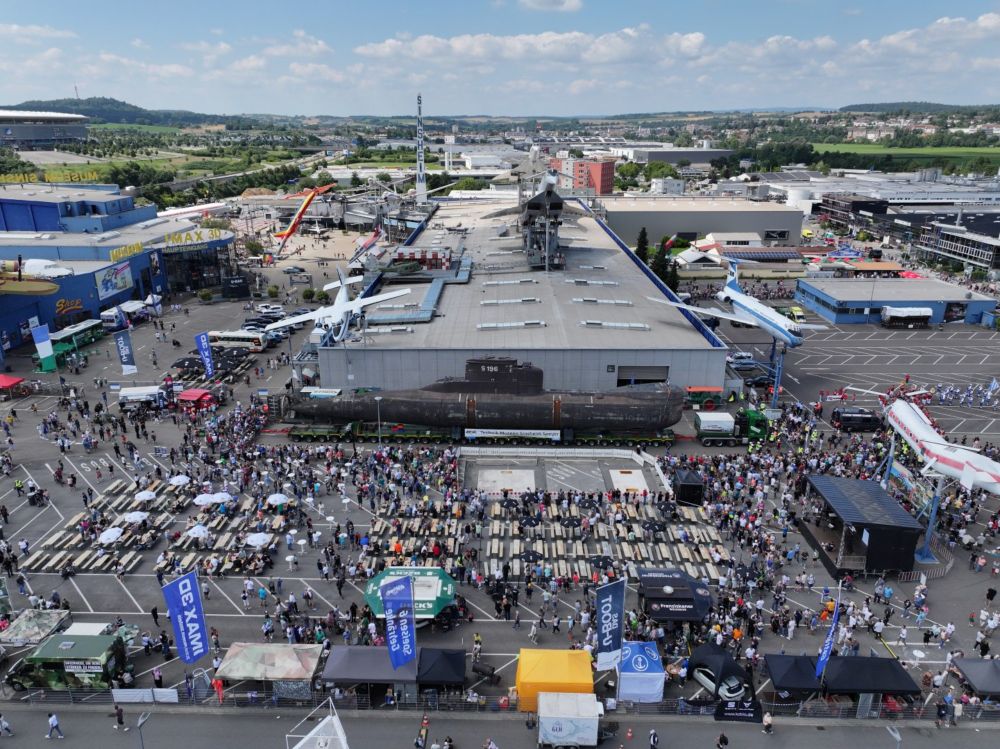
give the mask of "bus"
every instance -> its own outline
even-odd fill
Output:
[[[65,352],[76,350],[101,339],[107,332],[102,324],[101,320],[90,319],[74,324],[55,332],[50,333],[50,338],[54,351],[58,353],[61,346]]]
[[[235,331],[212,331],[208,332],[210,345],[226,348],[246,348],[255,353],[262,353],[268,347],[268,341],[266,333],[243,330]]]

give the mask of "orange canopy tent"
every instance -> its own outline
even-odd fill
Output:
[[[584,650],[566,650],[522,649],[519,657],[516,678],[519,711],[534,713],[537,709],[537,697],[540,692],[576,693],[594,693],[593,674],[590,655]]]

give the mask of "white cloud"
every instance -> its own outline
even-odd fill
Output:
[[[265,68],[267,64],[266,59],[258,55],[251,55],[236,60],[227,66],[227,70],[234,73],[245,73],[259,71]]]
[[[539,11],[574,12],[579,11],[582,7],[582,0],[519,0],[519,4],[524,8],[530,10]]]
[[[325,64],[317,63],[302,63],[294,62],[289,65],[289,71],[294,77],[314,81],[334,82],[338,83],[347,80],[347,76],[343,73]]]
[[[560,32],[545,32],[504,36],[489,34],[466,34],[449,37],[422,35],[409,39],[398,37],[357,46],[354,51],[361,56],[383,59],[407,58],[448,66],[474,61],[500,59],[529,63],[541,60],[571,64],[613,63],[638,60],[648,53],[643,43],[648,34],[648,26],[642,25],[598,35],[578,31]]]
[[[232,46],[224,41],[213,42],[209,41],[198,41],[180,43],[180,47],[186,51],[192,52],[201,56],[202,64],[207,68],[214,67],[219,58],[229,54],[232,50]]]
[[[10,42],[36,43],[42,40],[53,39],[64,39],[73,38],[77,36],[73,31],[42,25],[25,25],[0,23],[0,39]]]
[[[599,81],[595,79],[577,79],[570,83],[567,88],[568,92],[573,95],[577,95],[591,91],[599,86]]]
[[[274,57],[313,57],[334,52],[324,41],[308,34],[303,30],[294,30],[291,40],[271,44],[263,49],[263,54]]]
[[[119,73],[127,73],[138,72],[151,79],[162,79],[180,77],[190,77],[194,75],[194,71],[188,66],[176,63],[149,63],[106,52],[100,52],[97,57],[99,63],[98,68],[106,72]]]
[[[132,39],[129,43],[131,47],[138,49],[148,49],[149,45],[141,38],[137,37]]]

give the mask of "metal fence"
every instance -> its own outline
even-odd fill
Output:
[[[762,702],[763,710],[771,713],[774,718],[799,718],[829,720],[878,720],[899,721],[936,719],[936,704],[922,695],[911,704],[873,701],[869,703],[850,700],[839,702],[816,699],[799,702]],[[511,706],[506,697],[482,696],[470,700],[463,695],[426,692],[415,698],[372,703],[364,693],[332,698],[337,711],[458,712],[466,714],[510,712],[526,718],[527,714],[517,712],[516,705]],[[200,691],[190,696],[181,694],[178,702],[163,703],[198,708],[311,709],[323,704],[332,697],[329,692],[315,691],[310,697],[290,698],[263,691],[227,691],[220,702],[215,693]],[[669,698],[656,703],[635,703],[619,701],[615,710],[608,713],[610,720],[616,715],[655,716],[714,716],[716,703],[710,700],[688,700],[681,698]],[[38,706],[73,704],[111,705],[114,701],[111,690],[33,690],[13,695],[15,700]],[[964,706],[960,721],[1000,722],[1000,705]]]

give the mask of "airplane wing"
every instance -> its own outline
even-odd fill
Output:
[[[340,280],[324,285],[323,290],[328,291],[335,289],[339,289],[342,284]],[[364,281],[363,277],[352,277],[345,279],[344,284],[351,285]]]
[[[299,323],[305,323],[328,317],[334,316],[335,306],[326,306],[297,316],[291,317],[269,324],[264,328],[265,332],[269,332],[287,327]]]
[[[696,314],[702,314],[743,324],[758,327],[759,325],[757,321],[751,318],[742,316],[736,313],[727,312],[714,308],[702,308],[652,297],[646,297],[651,301],[660,303],[669,306],[690,311]]]
[[[353,300],[338,308],[339,310],[346,311],[357,312],[370,305],[396,298],[409,294],[412,290],[408,288],[384,293],[370,297],[362,298]]]

